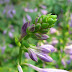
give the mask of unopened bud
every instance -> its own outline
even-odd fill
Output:
[[[37,56],[42,60],[46,62],[52,62],[53,60],[51,57],[46,54],[41,53],[43,54],[38,53]]]
[[[58,18],[57,17],[57,15],[51,15],[50,17],[54,19]]]
[[[29,49],[29,55],[32,60],[37,62],[38,60],[36,55],[32,49]]]
[[[41,28],[44,29],[48,28],[49,24],[47,23],[42,23]]]

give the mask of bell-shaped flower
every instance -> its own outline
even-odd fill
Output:
[[[29,49],[29,55],[32,60],[37,62],[38,60],[36,55],[33,50],[34,49]]]

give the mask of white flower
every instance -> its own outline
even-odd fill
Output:
[[[18,70],[19,72],[23,72],[23,71],[20,65],[18,65]]]

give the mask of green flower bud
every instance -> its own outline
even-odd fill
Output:
[[[43,17],[44,19],[45,15],[42,15],[40,18],[39,16],[38,23],[42,23],[43,21]]]
[[[44,16],[42,20],[43,23],[46,23],[47,21],[47,16]]]
[[[54,21],[52,18],[48,18],[48,21],[47,22],[51,24],[55,23],[54,22]]]
[[[47,29],[40,30],[41,33],[46,34],[48,31],[48,29]]]
[[[44,29],[48,28],[49,24],[47,23],[42,23],[41,28]]]
[[[46,15],[48,19],[50,17],[52,13]]]
[[[19,46],[20,48],[21,44],[20,41],[19,43],[18,41],[17,46]]]
[[[15,37],[15,41],[16,45],[20,47],[21,45],[21,44],[18,39],[19,38]]]
[[[41,17],[42,19],[47,15],[42,15]]]
[[[26,48],[24,48],[24,52],[28,52],[28,49]]]
[[[37,38],[34,32],[34,35],[32,32],[31,36],[32,38],[37,40]]]
[[[42,18],[41,16],[38,20],[38,23],[42,23]]]
[[[18,41],[18,38],[16,36],[15,38],[15,42],[17,45]]]
[[[54,19],[54,24],[57,20],[58,19]]]
[[[22,43],[22,45],[23,45],[27,48],[29,48],[30,47],[27,41],[25,39]]]
[[[41,24],[40,23],[36,23],[38,24],[35,26],[35,31],[37,31],[41,28]]]
[[[50,18],[56,19],[57,17],[57,15],[51,15]]]
[[[54,26],[56,24],[52,24],[50,27],[50,28]]]

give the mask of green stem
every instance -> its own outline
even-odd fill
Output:
[[[21,59],[22,53],[22,49],[21,48],[23,47],[20,47],[19,52],[19,64],[21,64]]]

